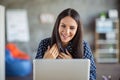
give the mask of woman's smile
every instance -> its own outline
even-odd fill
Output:
[[[64,33],[62,34],[61,34],[64,40],[66,40],[71,36],[65,35]]]

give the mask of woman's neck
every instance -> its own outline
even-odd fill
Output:
[[[62,43],[63,48],[66,48],[68,44],[69,43]]]

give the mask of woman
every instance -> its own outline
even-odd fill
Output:
[[[79,59],[83,58],[86,59],[90,59],[91,64],[90,67],[90,80],[96,80],[96,68],[93,56],[90,48],[88,44],[86,43],[88,42],[83,41],[82,30],[83,32],[82,28],[82,24],[80,20],[80,17],[77,11],[73,9],[69,8],[63,11],[59,14],[55,23],[53,31],[52,36],[51,38],[47,38],[41,41],[39,45],[38,50],[36,57],[36,59],[42,59],[40,58],[49,59]]]

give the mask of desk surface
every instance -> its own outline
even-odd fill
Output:
[[[15,77],[7,76],[5,80],[33,80],[33,74],[31,73],[30,75],[23,77]]]
[[[111,80],[120,80],[120,64],[116,63],[111,64],[113,63],[109,64],[96,64],[97,68],[97,80],[104,80],[102,78],[103,74],[105,76],[109,76],[110,75],[111,76]]]
[[[102,75],[108,76],[111,75],[112,79],[110,80],[120,80],[120,64],[96,64],[97,68],[97,79],[95,80],[102,80]],[[31,74],[25,77],[6,77],[6,80],[33,80],[33,75],[31,72]]]

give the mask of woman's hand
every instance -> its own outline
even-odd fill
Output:
[[[48,48],[46,52],[45,53],[43,58],[46,59],[56,59],[57,55],[58,57],[59,52],[56,44],[54,44],[51,48],[51,50],[49,45]]]
[[[68,54],[62,53],[61,52],[58,56],[59,59],[72,59],[72,55],[66,50],[66,53]]]

